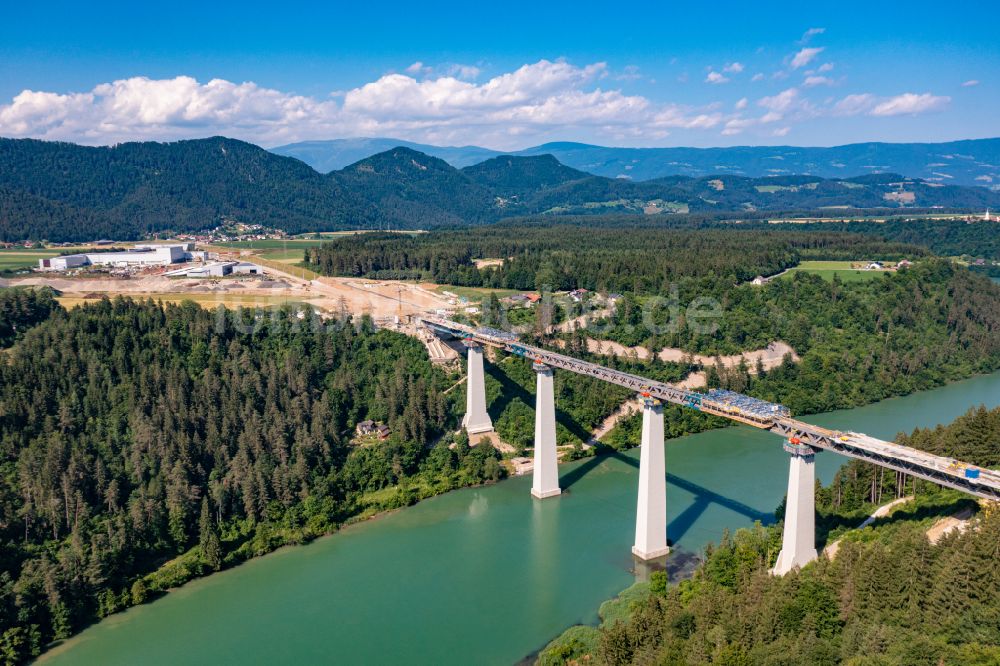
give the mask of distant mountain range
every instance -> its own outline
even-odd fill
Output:
[[[189,232],[207,229],[229,220],[261,224],[294,233],[333,229],[426,228],[459,224],[486,224],[510,216],[614,213],[648,215],[694,212],[919,207],[1000,208],[1000,193],[981,188],[938,184],[891,174],[874,174],[837,180],[801,175],[754,178],[725,174],[693,178],[681,175],[638,181],[598,176],[567,166],[551,155],[493,157],[459,170],[442,159],[403,146],[363,158],[341,169],[323,175],[297,159],[281,156],[241,141],[218,137],[173,143],[128,143],[103,148],[41,141],[0,139],[0,240],[39,239],[77,241],[103,237],[126,240],[161,231]]]
[[[945,143],[863,143],[824,148],[780,146],[709,148],[615,148],[567,142],[550,143],[509,153],[503,153],[475,146],[441,147],[386,138],[364,138],[303,142],[273,148],[271,152],[298,158],[323,173],[343,168],[367,156],[399,146],[408,147],[441,159],[458,168],[466,167],[503,154],[518,156],[552,155],[563,164],[596,175],[641,181],[675,175],[696,177],[723,174],[757,177],[784,175],[813,175],[828,178],[842,178],[877,173],[893,173],[943,184],[984,186],[1000,189],[1000,138],[956,141]]]
[[[354,138],[294,143],[269,149],[275,154],[297,158],[323,174],[338,170],[371,156],[398,147],[406,147],[443,160],[458,168],[473,165],[505,153],[475,146],[443,147],[389,138]]]

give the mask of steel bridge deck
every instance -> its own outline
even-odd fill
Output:
[[[859,433],[834,431],[791,418],[786,410],[772,414],[742,411],[699,392],[676,388],[667,384],[521,343],[514,336],[486,334],[470,326],[440,318],[427,317],[419,319],[424,325],[480,344],[502,349],[546,365],[606,381],[663,401],[694,409],[773,432],[787,439],[797,438],[800,443],[818,450],[827,450],[869,462],[968,493],[977,497],[1000,501],[1000,473],[875,438]],[[979,476],[975,479],[966,475],[969,471]]]

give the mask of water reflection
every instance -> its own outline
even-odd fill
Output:
[[[489,501],[485,494],[480,492],[477,492],[470,501],[468,507],[468,513],[470,518],[475,519],[480,519],[485,516],[488,511],[489,505]]]
[[[541,500],[528,496],[524,500],[531,503],[531,529],[528,537],[530,541],[530,561],[524,563],[531,580],[531,592],[535,597],[533,603],[538,602],[536,608],[537,612],[545,612],[555,607],[556,596],[558,593],[557,586],[552,585],[552,581],[558,578],[562,552],[559,525],[559,516],[562,502],[565,498],[558,496]]]

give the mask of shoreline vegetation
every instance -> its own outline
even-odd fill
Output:
[[[988,619],[1000,613],[1000,573],[995,566],[996,546],[1000,537],[1000,507],[968,496],[852,459],[839,469],[830,485],[817,487],[817,547],[837,545],[814,562],[781,578],[769,575],[780,548],[782,523],[741,529],[708,546],[705,558],[689,577],[669,582],[665,571],[654,572],[648,582],[637,582],[600,606],[598,625],[571,626],[525,662],[546,666],[585,663],[608,664],[654,663],[715,664],[846,664],[866,666],[956,663],[987,666],[1000,660],[1000,626]],[[1000,465],[1000,451],[990,444],[1000,437],[1000,409],[973,408],[949,424],[898,436],[900,443],[994,468]],[[942,530],[950,523],[959,529]],[[775,513],[782,518],[783,505]]]
[[[227,313],[225,331],[213,330],[216,315],[191,304],[157,305],[116,298],[63,311],[46,291],[9,289],[0,294],[14,304],[4,309],[11,326],[0,377],[6,387],[18,387],[5,402],[0,428],[5,459],[6,571],[15,572],[0,589],[1,641],[14,662],[36,656],[50,640],[68,637],[92,622],[197,577],[287,545],[306,542],[362,520],[456,488],[496,481],[505,475],[500,456],[490,447],[469,448],[465,437],[447,434],[460,412],[464,391],[442,394],[458,378],[430,364],[419,341],[376,329],[367,321],[326,329],[326,336],[301,325],[289,307],[265,326],[255,326],[255,309]],[[983,333],[998,316],[995,294],[977,295],[973,277],[943,262],[928,262],[881,282],[887,294],[919,294],[923,307],[907,308],[907,298],[881,304],[885,314],[874,334],[883,340],[884,352],[866,355],[843,381],[852,391],[817,402],[800,369],[828,377],[853,347],[838,348],[834,364],[807,351],[845,336],[825,334],[838,311],[808,311],[802,365],[782,366],[750,378],[744,369],[709,380],[766,397],[782,396],[809,411],[819,405],[854,406],[939,385],[998,367],[998,341]],[[498,434],[521,450],[529,444],[533,406],[530,367],[516,360],[491,365],[486,387]],[[626,398],[599,384],[560,379],[560,443],[580,441]],[[840,285],[802,275],[771,287],[806,299],[819,292],[843,302],[844,313],[860,305],[850,294],[876,284]],[[366,417],[389,423],[394,437],[375,446],[351,446],[351,428]],[[909,367],[911,379],[880,395],[858,390],[859,377],[882,377],[892,367]],[[657,378],[677,381],[685,372],[681,364],[602,359]],[[718,425],[679,407],[668,415],[671,438]],[[626,448],[638,441],[626,420],[604,439],[611,448]],[[731,327],[715,334],[715,349],[735,343]],[[955,307],[941,314],[938,290],[947,286]],[[576,354],[573,334],[565,334],[568,351]],[[915,339],[936,353],[920,353]],[[693,338],[676,341],[695,348]],[[961,307],[970,298],[977,307]]]
[[[4,355],[0,378],[5,387],[0,437],[4,452],[4,579],[0,594],[0,613],[8,662],[35,657],[50,640],[65,638],[94,621],[190,580],[283,546],[306,542],[347,525],[452,489],[497,480],[505,474],[498,453],[490,447],[469,448],[467,438],[447,433],[443,425],[455,421],[453,404],[438,387],[452,384],[442,370],[432,366],[418,340],[374,328],[369,320],[314,329],[300,324],[293,310],[281,311],[264,326],[254,326],[255,311],[223,313],[225,325],[218,330],[213,315],[192,303],[159,305],[119,298],[63,311],[47,290],[4,290],[0,295],[15,314],[34,313],[15,324],[17,342]],[[353,425],[366,417],[389,424],[394,436],[376,446],[353,446]]]

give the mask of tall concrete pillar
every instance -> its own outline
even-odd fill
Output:
[[[791,454],[782,546],[775,566],[770,572],[775,575],[784,575],[794,568],[803,566],[817,558],[817,550],[815,546],[815,449],[806,445],[798,444],[796,439],[796,443],[786,442],[784,449]]]
[[[633,554],[644,561],[664,556],[670,552],[667,542],[666,487],[665,476],[664,421],[662,404],[657,400],[644,396],[644,403],[636,522],[635,543],[632,549]]]
[[[466,411],[462,424],[469,434],[488,432],[493,430],[493,425],[486,408],[485,379],[482,346],[468,339],[465,343],[468,350],[468,373],[466,385],[467,400]]]
[[[536,373],[536,395],[533,481],[531,493],[534,497],[541,499],[561,494],[558,476],[558,462],[556,444],[556,425],[554,401],[553,370],[548,366],[536,362],[533,366]]]

